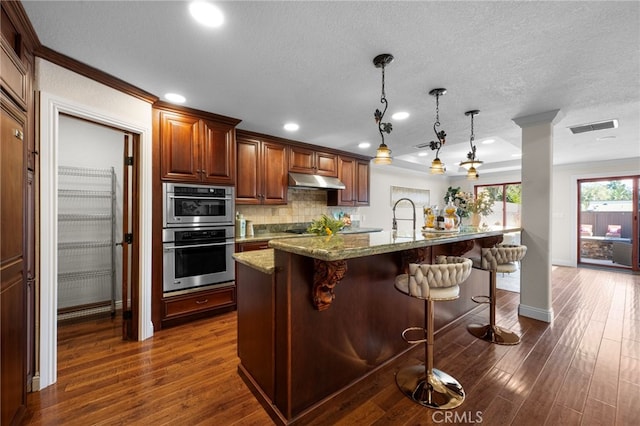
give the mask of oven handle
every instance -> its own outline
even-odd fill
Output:
[[[221,243],[199,244],[194,245],[174,246],[166,246],[162,248],[165,250],[171,250],[189,248],[209,247],[213,246],[232,245],[235,243],[233,242],[226,242],[225,243]]]
[[[178,199],[182,199],[205,200],[231,200],[231,198],[229,197],[210,197],[190,196],[182,196],[168,195],[168,198]]]

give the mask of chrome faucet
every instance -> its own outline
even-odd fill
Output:
[[[416,227],[416,218],[415,205],[413,201],[411,199],[407,198],[399,198],[395,203],[392,210],[393,210],[393,216],[392,229],[393,231],[397,231],[397,220],[395,215],[396,207],[401,201],[406,201],[410,202],[413,208],[413,229],[415,233]],[[398,219],[401,220],[410,220],[408,219]]]

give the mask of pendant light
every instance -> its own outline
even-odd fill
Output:
[[[392,163],[391,151],[385,143],[384,140],[384,133],[390,134],[392,130],[392,123],[385,123],[382,121],[388,107],[385,91],[385,67],[393,61],[394,57],[390,54],[380,54],[374,58],[373,62],[376,68],[382,68],[382,89],[380,102],[385,106],[382,112],[377,108],[374,115],[381,138],[381,143],[376,151],[376,155],[372,161],[376,164],[387,165]]]
[[[432,150],[436,150],[436,158],[432,162],[430,169],[430,174],[444,174],[446,170],[446,166],[439,158],[439,151],[446,142],[446,132],[443,130],[439,131],[436,129],[440,126],[439,117],[439,97],[447,93],[445,88],[438,88],[430,91],[429,94],[436,97],[436,120],[433,126],[433,129],[437,139],[437,141],[431,141],[429,145]]]
[[[484,163],[476,158],[476,146],[474,143],[474,116],[479,114],[480,110],[472,110],[465,112],[465,116],[471,116],[471,127],[470,144],[471,150],[467,155],[467,159],[461,162],[459,165],[467,170],[467,176],[466,176],[468,180],[477,180],[479,176],[476,169]]]

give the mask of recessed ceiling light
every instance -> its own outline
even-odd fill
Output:
[[[403,120],[409,117],[411,115],[407,112],[397,112],[392,115],[392,119],[399,120]]]
[[[482,144],[491,144],[495,142],[495,139],[487,139],[482,141]]]
[[[299,125],[295,123],[287,123],[284,125],[284,129],[288,131],[296,131],[299,129]]]
[[[421,157],[427,156],[428,154],[428,152],[426,152],[422,151],[424,152],[419,152],[417,155]]]
[[[609,136],[604,136],[596,138],[596,140],[600,141],[605,140],[611,139],[615,139],[617,137],[614,135],[607,135]]]
[[[164,98],[168,101],[175,103],[183,103],[187,100],[184,96],[174,93],[165,93]]]
[[[194,1],[189,6],[189,10],[192,16],[196,21],[205,26],[214,28],[219,27],[224,23],[224,16],[221,10],[216,6],[210,3],[203,1]]]
[[[523,157],[522,156],[522,154],[520,153],[516,153],[518,154],[512,154],[512,157],[517,158]]]
[[[370,147],[372,145],[368,142],[362,142],[358,144],[358,147],[362,149],[365,149]]]

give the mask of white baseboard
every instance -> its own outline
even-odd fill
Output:
[[[525,305],[520,304],[518,308],[518,314],[526,317],[549,323],[552,323],[554,315],[552,309],[547,310]]]

